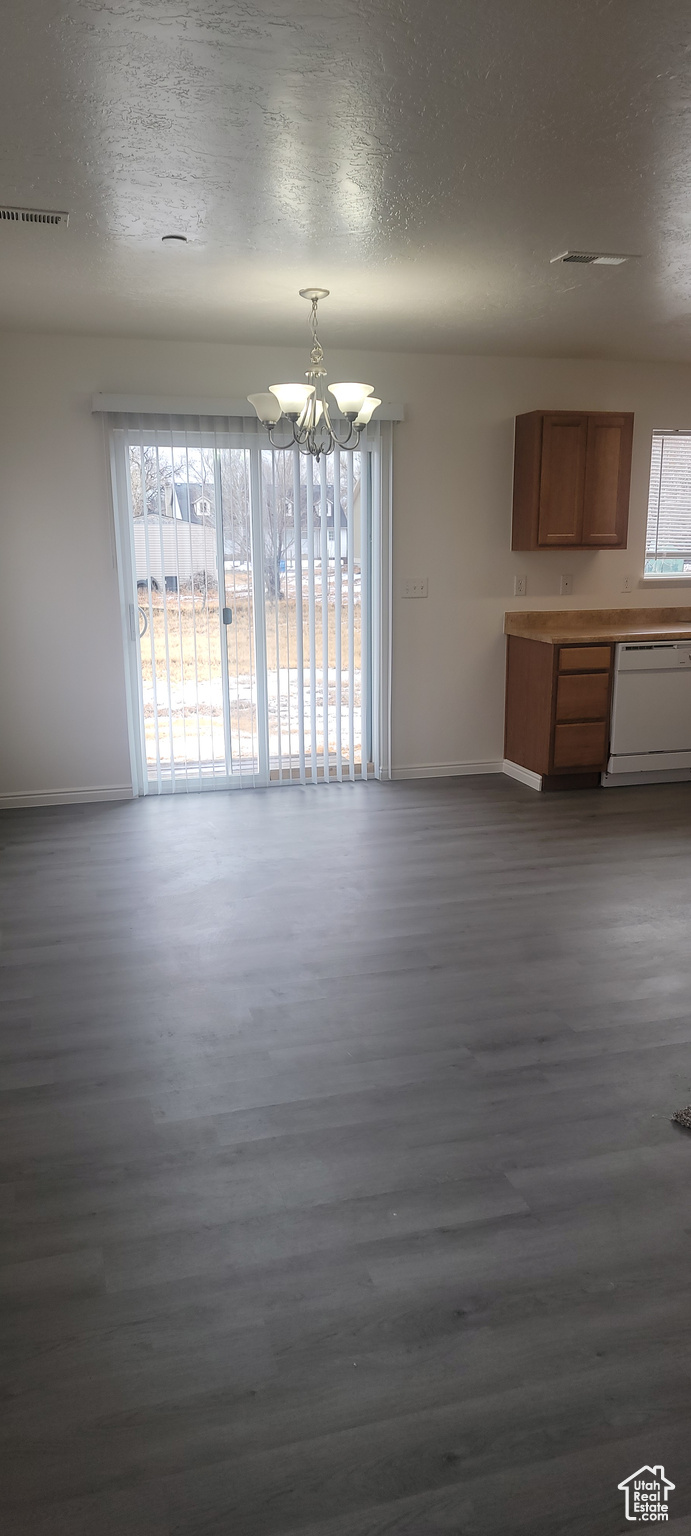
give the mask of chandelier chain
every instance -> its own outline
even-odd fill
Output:
[[[311,302],[311,310],[308,323],[309,323],[312,334],[313,343],[310,355],[310,362],[313,367],[319,367],[323,366],[324,358],[323,350],[319,341],[317,332],[318,318],[318,298],[313,298]]]

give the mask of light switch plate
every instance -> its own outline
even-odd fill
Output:
[[[402,584],[402,596],[405,598],[427,598],[428,594],[428,578],[424,577],[405,579]]]
[[[560,580],[560,595],[571,595],[573,592],[573,574],[562,574]]]

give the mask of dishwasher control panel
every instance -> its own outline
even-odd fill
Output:
[[[676,670],[681,667],[691,669],[691,641],[621,643],[617,646],[616,665],[616,672],[633,671],[659,671]]]

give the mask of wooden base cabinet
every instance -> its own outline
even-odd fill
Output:
[[[512,549],[525,551],[553,548],[626,548],[627,541],[633,425],[632,413],[531,412],[516,417],[512,537]]]
[[[504,758],[548,779],[585,774],[591,782],[598,783],[598,775],[606,769],[608,759],[613,658],[613,645],[572,644],[555,645],[510,634],[507,638],[506,708]]]

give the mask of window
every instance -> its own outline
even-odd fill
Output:
[[[663,432],[653,433],[646,544],[645,575],[691,576],[691,431]]]

